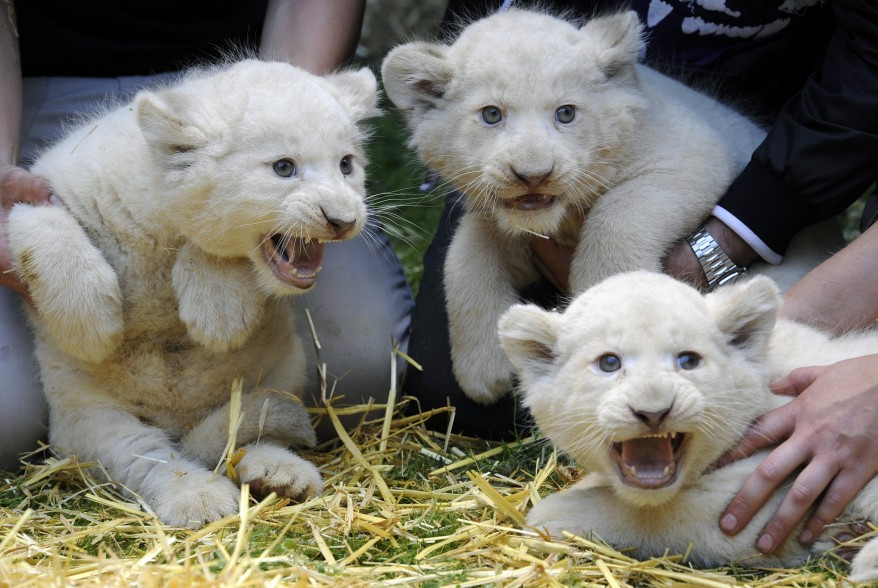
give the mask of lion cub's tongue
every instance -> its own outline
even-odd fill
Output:
[[[513,208],[522,211],[529,211],[542,209],[551,206],[555,200],[554,196],[542,194],[527,194],[503,202],[507,208]]]
[[[626,480],[631,484],[645,488],[652,488],[664,486],[672,480],[676,468],[670,436],[663,437],[643,437],[629,440],[621,443],[622,473]]]
[[[315,240],[304,240],[300,238],[272,238],[272,242],[275,248],[271,255],[270,261],[276,276],[281,280],[298,288],[306,289],[310,287],[316,282],[318,273],[321,269],[324,249],[324,244]]]
[[[287,245],[286,254],[291,269],[290,273],[294,276],[305,278],[315,276],[320,271],[323,257],[324,247],[323,243],[315,240],[305,241],[297,239],[290,239]]]

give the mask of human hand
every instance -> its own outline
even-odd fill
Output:
[[[17,202],[26,202],[34,204],[48,203],[51,195],[51,190],[46,179],[35,175],[19,167],[11,165],[0,166],[0,286],[8,288],[27,298],[28,294],[26,286],[22,283],[17,273],[13,270],[11,258],[6,240],[6,216],[10,207]]]
[[[733,535],[745,527],[774,491],[798,470],[802,468],[777,510],[759,535],[756,546],[760,552],[771,553],[786,539],[812,506],[817,505],[798,538],[801,544],[809,544],[818,538],[827,524],[834,522],[851,500],[878,471],[878,438],[873,434],[878,422],[878,355],[869,355],[825,366],[799,368],[770,386],[776,394],[798,396],[789,403],[762,416],[751,427],[739,445],[722,459],[720,465],[745,457],[762,448],[777,445],[747,479],[720,518],[720,528],[724,533]]]

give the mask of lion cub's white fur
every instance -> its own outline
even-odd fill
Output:
[[[111,478],[143,497],[165,523],[197,527],[237,511],[239,490],[229,478],[211,473],[223,457],[229,429],[229,399],[233,381],[240,376],[246,382],[236,443],[247,451],[237,470],[254,492],[302,499],[319,492],[322,485],[318,469],[286,448],[314,446],[315,433],[297,395],[305,379],[305,357],[294,330],[291,305],[274,298],[310,289],[319,271],[324,242],[355,236],[366,220],[361,120],[375,113],[376,80],[367,69],[320,78],[286,64],[248,60],[191,74],[173,86],[139,93],[132,101],[82,126],[39,158],[32,171],[47,178],[64,205],[53,206],[15,205],[8,217],[8,237],[16,268],[29,287],[36,310],[29,313],[36,332],[38,361],[50,410],[50,442],[84,461],[99,460]]]
[[[405,112],[412,133],[411,142],[425,163],[463,192],[466,211],[450,247],[444,272],[454,372],[463,390],[475,401],[490,403],[509,390],[511,366],[496,343],[495,325],[502,312],[518,301],[518,290],[537,279],[528,244],[534,232],[575,248],[570,282],[574,294],[617,272],[636,269],[660,270],[661,259],[670,245],[696,228],[750,157],[765,133],[748,119],[700,93],[636,62],[642,44],[640,24],[634,11],[592,20],[581,27],[540,12],[513,9],[487,17],[468,26],[453,44],[412,43],[395,48],[385,59],[382,70],[385,88],[392,101]]]
[[[595,535],[620,548],[632,547],[639,558],[686,552],[691,543],[690,562],[709,567],[732,562],[771,566],[792,566],[834,544],[825,536],[810,551],[792,538],[770,556],[754,556],[757,534],[780,502],[778,494],[739,535],[727,537],[719,529],[719,515],[765,454],[763,453],[710,472],[709,466],[736,443],[754,418],[788,400],[769,392],[768,383],[803,365],[820,365],[878,352],[878,333],[865,333],[834,339],[801,324],[776,319],[780,298],[774,282],[763,276],[704,295],[666,275],[631,271],[610,278],[580,295],[562,314],[527,305],[515,305],[501,319],[499,329],[502,345],[520,375],[522,398],[542,432],[586,469],[588,476],[571,488],[541,500],[529,513],[527,523],[560,538],[562,530]],[[878,483],[873,479],[848,508],[842,520],[878,520]],[[855,559],[854,574],[862,579],[878,572],[878,542]]]

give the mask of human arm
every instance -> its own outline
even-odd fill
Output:
[[[530,242],[535,264],[540,273],[550,281],[555,287],[564,292],[570,292],[569,277],[570,266],[573,255],[573,248],[563,247],[553,240],[540,237],[533,237]],[[700,289],[707,288],[707,279],[701,266],[692,249],[686,241],[680,241],[672,247],[663,260],[663,271]],[[748,244],[722,222],[714,217],[710,217],[703,226],[722,247],[731,260],[740,266],[746,266],[758,259],[758,255]]]
[[[878,320],[878,303],[876,299],[878,286],[878,224],[872,226],[843,249],[813,270],[788,290],[784,296],[784,305],[781,310],[781,316],[796,321],[810,324],[838,335],[851,330],[867,327]],[[840,293],[844,298],[842,302],[839,298]]]
[[[328,73],[346,63],[353,55],[359,39],[365,7],[365,0],[269,0],[262,36],[260,51],[263,57],[285,61],[319,74]]]
[[[22,83],[14,9],[11,0],[1,0],[0,6],[0,85],[4,90],[0,94],[0,206],[0,226],[5,225],[6,211],[11,204],[20,201],[36,202],[47,201],[50,195],[50,189],[46,180],[32,174],[17,166],[18,151],[22,110]],[[9,288],[22,295],[26,295],[26,288],[21,282],[18,276],[11,268],[11,261],[6,243],[5,230],[0,230],[0,286]]]
[[[874,100],[878,92],[878,5],[868,0],[835,0],[830,3],[836,25],[823,57],[822,67],[807,79],[801,90],[787,102],[748,164],[719,203],[717,210],[738,220],[752,232],[748,239],[756,249],[765,248],[761,256],[771,262],[771,255],[782,256],[793,236],[806,226],[838,214],[864,193],[874,180],[878,162],[878,109]]]

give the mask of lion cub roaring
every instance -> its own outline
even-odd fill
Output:
[[[286,64],[248,60],[190,74],[172,87],[141,91],[132,101],[85,124],[39,158],[31,171],[47,178],[63,202],[55,206],[15,205],[8,217],[8,238],[16,268],[29,288],[34,307],[29,314],[36,333],[38,362],[50,410],[50,442],[84,461],[99,461],[110,477],[138,495],[169,525],[197,527],[238,511],[239,488],[228,478],[212,473],[224,455],[229,426],[229,397],[234,378],[246,381],[236,442],[247,451],[236,470],[256,494],[276,493],[299,501],[320,492],[323,484],[317,468],[286,448],[314,446],[316,436],[301,402],[295,397],[305,381],[305,356],[294,329],[291,305],[275,298],[311,289],[321,268],[324,243],[354,237],[365,222],[363,136],[358,123],[376,112],[376,79],[367,69],[320,78]]]
[[[835,545],[827,534],[809,550],[794,539],[786,541],[772,556],[754,556],[757,534],[782,499],[777,495],[740,534],[728,538],[719,529],[719,515],[764,456],[764,452],[711,472],[710,465],[737,442],[754,418],[790,399],[769,393],[768,383],[803,365],[820,365],[878,352],[878,333],[862,333],[834,339],[801,324],[776,319],[780,298],[775,283],[764,275],[705,295],[665,275],[642,271],[625,273],[609,278],[576,298],[562,315],[530,305],[515,305],[500,319],[500,342],[520,375],[522,399],[543,432],[590,473],[580,482],[539,502],[528,514],[528,524],[560,537],[562,530],[585,535],[592,533],[619,548],[633,547],[637,557],[661,556],[664,552],[683,553],[692,545],[690,562],[707,567],[737,562],[762,566],[792,566]],[[873,479],[851,504],[841,521],[878,520],[878,481]],[[859,579],[878,578],[878,542],[870,542],[853,561],[853,576]]]

